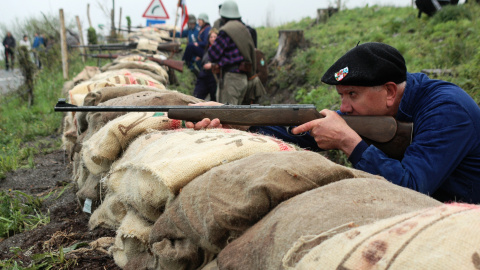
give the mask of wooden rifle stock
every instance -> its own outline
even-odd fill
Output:
[[[184,62],[179,60],[166,59],[164,60],[149,56],[141,56],[146,58],[151,61],[155,62],[161,65],[164,65],[171,68],[181,72],[183,72],[183,68]],[[109,59],[113,59],[117,58],[123,55],[113,54],[80,54],[90,57],[94,58]]]
[[[168,112],[168,118],[195,122],[200,121],[205,118],[213,119],[218,118],[222,124],[257,126],[293,126],[302,124],[323,117],[316,109],[315,105],[291,104],[266,106],[252,105],[195,106],[76,106],[65,102],[65,99],[60,99],[54,109],[56,111],[95,111],[100,112],[115,111],[138,112],[155,112],[157,111]],[[372,144],[392,158],[400,160],[403,156],[412,139],[413,124],[396,121],[393,117],[387,116],[342,116],[346,123],[362,137],[368,144]]]

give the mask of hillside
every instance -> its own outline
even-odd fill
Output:
[[[277,89],[287,89],[291,96],[299,103],[314,103],[319,108],[337,108],[338,100],[329,86],[322,84],[320,80],[322,75],[335,60],[358,43],[371,42],[384,42],[397,48],[403,55],[406,61],[408,72],[419,72],[425,69],[449,69],[453,73],[436,77],[458,84],[480,104],[479,84],[480,80],[480,56],[478,35],[480,31],[477,14],[480,10],[480,5],[473,3],[467,5],[453,6],[447,6],[432,17],[427,17],[424,13],[421,18],[417,18],[418,10],[411,7],[399,8],[374,6],[341,11],[335,14],[324,24],[315,24],[315,18],[306,18],[299,22],[290,23],[276,28],[257,28],[259,39],[259,48],[265,52],[270,60],[275,54],[278,43],[278,30],[295,29],[303,29],[308,48],[297,51],[288,64],[282,67],[270,67],[271,75],[269,87],[270,93]]]

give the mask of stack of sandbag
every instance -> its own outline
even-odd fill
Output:
[[[140,54],[136,54],[131,56],[120,57],[109,63],[101,67],[102,72],[115,70],[126,69],[135,69],[146,70],[163,78],[163,79],[159,81],[165,84],[168,80],[168,76],[167,67],[161,66],[155,62],[150,60],[145,56]],[[159,53],[152,56],[161,60],[166,59],[166,56]]]
[[[468,204],[453,203],[420,210],[378,221],[374,223],[349,230],[333,237],[314,247],[296,264],[286,264],[293,269],[413,269],[480,269],[480,206]]]
[[[74,173],[73,180],[77,185],[78,190],[77,195],[82,202],[87,198],[96,203],[100,198],[99,181],[110,168],[111,164],[127,149],[129,143],[138,136],[148,131],[155,130],[169,130],[181,127],[181,121],[168,119],[165,114],[152,112],[134,112],[130,113],[122,112],[83,112],[76,114],[78,127],[82,135],[76,143],[73,151],[79,154],[74,159]],[[175,91],[166,90],[142,91],[148,89],[142,88],[129,89],[133,87],[131,86],[112,88],[105,88],[97,92],[88,94],[85,100],[88,106],[136,106],[186,105],[190,103],[197,103],[201,100]]]
[[[335,164],[319,154],[307,151],[290,152],[258,153],[236,161],[216,167],[196,178],[182,189],[179,195],[167,205],[164,213],[157,219],[150,235],[151,258],[147,259],[144,254],[131,260],[128,265],[127,269],[146,267],[154,269],[196,269],[208,263],[229,243],[241,235],[276,206],[285,200],[312,189],[347,178],[362,177],[376,177],[367,173]],[[156,262],[152,268],[152,262]]]
[[[169,40],[170,38],[170,34],[168,30],[166,29],[162,29],[155,27],[144,27],[142,28],[132,32],[127,35],[128,40],[132,42],[137,42],[141,39],[146,39],[158,42],[165,42],[165,40]]]
[[[179,129],[170,131],[152,131],[136,138],[123,153],[122,157],[113,163],[108,174],[102,182],[106,190],[105,199],[92,215],[89,223],[90,227],[103,226],[118,230],[115,244],[111,249],[116,263],[122,268],[125,264],[134,257],[149,255],[149,234],[152,226],[163,212],[165,208],[178,194],[182,195],[189,186],[191,181],[212,171],[212,168],[223,167],[236,160],[242,160],[256,153],[272,153],[282,151],[296,151],[296,147],[271,137],[236,130],[224,129],[215,129],[196,131],[189,129]],[[148,263],[154,262],[150,259]]]
[[[421,209],[441,205],[441,203],[421,193],[395,185],[383,179],[367,178],[347,179],[329,184],[298,195],[280,204],[238,238],[226,246],[219,254],[217,259],[219,268],[224,269],[282,269],[282,259],[292,265],[300,259],[314,246],[337,234],[357,227],[400,214],[407,213]],[[328,267],[314,267],[308,269],[333,269]],[[292,246],[296,247],[289,252]]]

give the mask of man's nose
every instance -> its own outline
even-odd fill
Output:
[[[347,113],[347,114],[352,112],[352,107],[350,103],[348,101],[342,100],[341,106],[340,107],[340,111],[343,113]]]

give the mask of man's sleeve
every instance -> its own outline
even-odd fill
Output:
[[[287,142],[295,144],[300,147],[309,150],[318,152],[324,149],[319,148],[314,139],[308,132],[301,135],[294,135],[289,131],[294,127],[274,126],[253,126],[248,129],[248,131],[265,135],[277,138]]]
[[[414,125],[414,136],[412,144],[407,148],[404,157],[401,161],[389,158],[381,151],[373,145],[366,147],[361,142],[350,156],[359,156],[359,158],[354,157],[350,160],[355,168],[374,174],[380,175],[395,184],[413,189],[425,194],[433,194],[453,172],[468,152],[470,142],[478,139],[476,132],[467,112],[457,104],[450,104],[438,109],[428,110]]]

